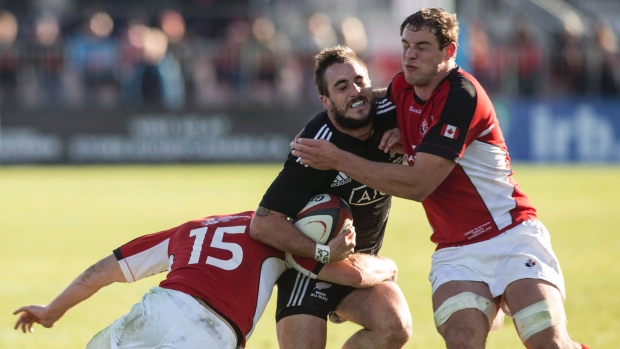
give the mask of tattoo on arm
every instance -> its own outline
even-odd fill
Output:
[[[270,209],[269,209],[262,207],[259,206],[255,214],[256,216],[260,217],[264,217],[273,215],[273,214]]]

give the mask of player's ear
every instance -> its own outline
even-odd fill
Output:
[[[330,111],[331,109],[331,104],[328,97],[323,95],[319,95],[319,98],[322,104],[325,109],[326,110]]]
[[[445,57],[443,57],[447,60],[454,58],[456,55],[457,48],[456,43],[452,42],[450,43],[444,47]]]

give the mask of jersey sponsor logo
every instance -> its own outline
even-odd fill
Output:
[[[341,186],[349,183],[352,182],[352,179],[342,172],[339,172],[339,173],[330,186],[333,188],[334,187]]]
[[[459,132],[459,128],[455,126],[447,124],[443,124],[441,131],[441,134],[445,137],[449,138],[454,139],[458,138]]]
[[[389,196],[389,195],[368,187],[364,185],[353,189],[350,196],[349,201],[349,205],[354,205],[361,206],[371,204],[379,201]]]
[[[417,114],[421,114],[422,113],[422,109],[416,109],[412,106],[410,106],[409,109],[410,112],[413,112]]]

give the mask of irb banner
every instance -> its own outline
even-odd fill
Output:
[[[495,101],[496,109],[509,149],[511,160],[546,163],[581,162],[616,163],[620,162],[620,100],[614,100],[597,102],[573,100],[535,102],[522,100],[505,103]]]

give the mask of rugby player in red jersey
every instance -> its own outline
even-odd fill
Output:
[[[163,272],[168,272],[166,278],[144,295],[141,302],[134,305],[130,311],[93,337],[86,348],[208,348],[231,349],[245,346],[266,306],[278,277],[286,270],[285,253],[251,238],[248,228],[255,212],[247,211],[235,214],[204,217],[164,231],[139,237],[121,246],[86,270],[47,306],[37,305],[24,306],[13,312],[20,315],[14,328],[32,332],[34,323],[50,328],[71,308],[90,297],[102,288],[115,282],[131,282]],[[351,254],[345,260],[323,266],[316,276],[322,280],[340,282],[355,287],[369,287],[384,280],[396,277],[396,265],[392,260],[371,255]],[[347,240],[354,245],[355,233],[353,229],[338,236],[332,240]],[[320,270],[308,265],[320,263],[312,259],[303,260],[294,257],[297,265],[303,265],[309,270]]]

